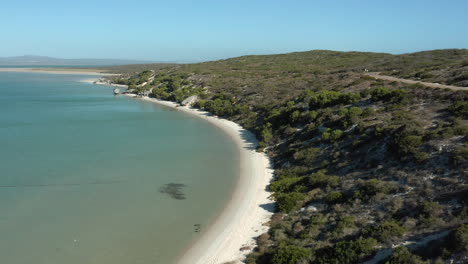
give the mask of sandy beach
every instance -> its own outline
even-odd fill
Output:
[[[175,103],[146,97],[140,99],[169,107],[185,113],[199,117],[222,129],[236,144],[240,153],[240,173],[238,181],[232,193],[231,198],[222,211],[214,221],[184,253],[177,263],[182,264],[205,264],[240,263],[256,244],[254,238],[267,231],[268,227],[264,224],[270,220],[274,207],[273,201],[269,199],[270,194],[267,190],[267,186],[272,178],[273,172],[269,158],[263,153],[256,152],[257,141],[254,135],[234,122],[218,118],[206,112],[186,107],[179,106]]]
[[[117,74],[112,74],[104,72],[102,72],[96,69],[89,69],[69,68],[0,68],[0,72],[27,72],[38,73],[57,74],[61,74],[82,75],[98,75],[102,76],[119,75]]]

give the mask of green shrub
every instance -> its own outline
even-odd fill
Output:
[[[343,198],[343,194],[341,192],[335,191],[329,193],[326,198],[327,203],[332,204],[334,204],[340,202]]]
[[[273,256],[272,262],[275,264],[296,264],[300,262],[301,261],[306,260],[310,255],[311,257],[311,251],[308,249],[300,247],[293,245],[280,245],[276,251],[275,252]]]
[[[327,247],[321,250],[316,252],[316,259],[314,263],[323,264],[350,264],[357,263],[361,260],[369,256],[373,252],[377,242],[376,240],[371,238],[348,241],[342,241],[337,243],[332,247]]]
[[[303,201],[306,197],[306,195],[302,193],[294,192],[290,193],[275,193],[274,196],[276,198],[277,208],[280,212],[284,212],[287,213],[297,207],[299,202]]]
[[[332,237],[338,238],[339,236],[343,234],[343,232],[347,229],[354,228],[356,227],[355,222],[355,218],[352,216],[343,216],[338,222],[335,227],[335,228],[331,234],[332,234]]]
[[[387,100],[391,95],[391,90],[387,88],[383,87],[381,87],[374,89],[371,93],[372,99],[376,101],[385,100]]]
[[[344,116],[343,117],[341,121],[342,122],[342,126],[346,128],[347,127],[355,123],[359,120],[359,116],[363,113],[362,109],[359,107],[352,107],[348,109],[343,109],[340,111],[340,115]]]
[[[235,114],[236,114],[236,109],[233,105],[231,100],[229,99],[224,99],[224,97],[220,96],[219,97],[212,100],[207,100],[204,107],[206,110],[216,115],[224,117],[225,116],[229,117]]]
[[[426,218],[438,216],[441,212],[441,205],[436,202],[428,201],[422,201],[422,202],[419,207],[420,212],[419,212],[421,216],[426,217]]]
[[[455,119],[452,124],[452,128],[454,136],[455,135],[466,136],[468,133],[468,125],[467,125],[462,121],[458,119]]]
[[[273,192],[285,192],[292,191],[292,186],[298,182],[303,178],[299,177],[288,177],[290,178],[285,178],[278,180],[277,180],[270,184],[270,190]]]
[[[466,164],[468,161],[468,146],[466,145],[462,145],[464,146],[461,146],[456,149],[455,150],[452,157],[452,161],[454,165],[458,166],[464,164]]]
[[[328,128],[322,133],[321,140],[330,142],[334,142],[342,138],[344,134],[345,133],[341,130],[340,129],[332,130],[329,128]]]
[[[372,98],[372,100],[377,101],[381,101],[388,102],[390,101],[394,103],[398,103],[402,101],[405,99],[407,92],[401,89],[392,90],[394,91],[384,87],[380,87],[375,89],[371,92]]]
[[[356,102],[360,100],[361,98],[361,97],[360,93],[344,93],[340,95],[340,103],[347,104],[351,104]]]
[[[193,105],[196,107],[201,109],[205,109],[204,108],[206,104],[206,100],[202,99],[198,101]]]
[[[451,235],[454,246],[454,248],[457,252],[460,251],[468,252],[468,224],[464,224],[459,227],[453,231],[452,235]]]
[[[309,176],[309,183],[311,188],[322,187],[320,188],[329,187],[335,187],[339,185],[340,181],[339,177],[337,176],[327,175],[325,171],[323,170],[317,171],[319,172],[314,173]]]
[[[296,110],[297,111],[292,112],[290,117],[291,121],[291,123],[296,123],[299,119],[300,115],[300,111]]]
[[[372,117],[370,116],[374,115],[375,111],[374,108],[370,107],[366,107],[368,108],[365,108],[362,114],[363,117]]]
[[[414,154],[422,143],[423,141],[421,136],[415,135],[406,135],[404,136],[397,136],[396,140],[395,141],[395,146],[398,153],[405,156],[409,154]]]
[[[307,148],[299,150],[293,154],[294,159],[300,161],[306,165],[307,165],[313,162],[317,157],[320,152],[320,149],[318,148],[310,147],[312,148]]]
[[[376,238],[380,241],[386,243],[393,241],[393,239],[398,238],[404,235],[406,231],[407,230],[403,227],[397,222],[393,220],[389,220],[391,221],[386,221],[382,223],[378,226],[367,230],[364,232],[368,234],[366,235],[370,235],[375,238]]]
[[[421,162],[419,163],[426,161],[429,157],[430,156],[426,153],[421,151],[418,151],[414,153],[414,156],[417,162]]]
[[[333,130],[330,135],[330,141],[336,141],[342,138],[344,133],[342,130],[338,129],[334,130]]]
[[[314,94],[310,97],[310,104],[311,108],[321,108],[327,106],[332,106],[340,103],[340,97],[341,93],[334,91],[321,91]]]
[[[272,131],[272,127],[270,123],[267,123],[263,128],[261,132],[261,138],[263,142],[268,143],[272,140],[273,136]]]
[[[359,191],[359,197],[356,197],[361,199],[364,198],[369,198],[374,196],[378,193],[382,193],[386,194],[391,192],[395,190],[395,185],[391,183],[382,181],[375,179],[371,179],[358,183]]]
[[[316,111],[309,111],[306,115],[306,121],[311,122],[315,121],[318,115],[318,112]]]
[[[389,258],[385,263],[386,264],[422,264],[425,262],[418,256],[413,254],[405,247],[398,247],[396,248],[395,248],[392,254]]]
[[[457,117],[466,118],[464,119],[468,118],[468,102],[461,101],[457,101],[447,108],[447,109],[451,114]]]

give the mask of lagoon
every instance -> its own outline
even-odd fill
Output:
[[[0,235],[0,254],[4,263],[21,264],[136,263],[172,263],[200,234],[216,216],[229,198],[238,174],[239,158],[235,145],[221,130],[198,118],[150,103],[112,94],[112,88],[78,82],[91,77],[86,76],[33,73],[0,72]],[[167,190],[168,184],[181,188],[182,197],[161,191]]]

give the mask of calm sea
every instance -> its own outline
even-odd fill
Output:
[[[233,143],[222,132],[205,121],[170,109],[122,96],[112,96],[112,88],[77,82],[90,76],[80,76],[0,72],[0,262],[7,264],[149,264],[153,263],[170,264],[204,229],[214,218],[228,198],[238,172],[238,154]]]

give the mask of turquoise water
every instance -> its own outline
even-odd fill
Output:
[[[90,76],[79,76],[0,72],[0,263],[15,264],[72,264],[95,263],[130,264],[171,263],[198,235],[195,225],[200,224],[202,230],[214,218],[228,198],[238,171],[238,154],[233,143],[217,128],[200,119],[150,103],[121,96],[112,96],[112,88],[77,82]],[[175,199],[166,193],[159,192],[161,187],[169,183],[185,184],[181,190],[186,199]]]

